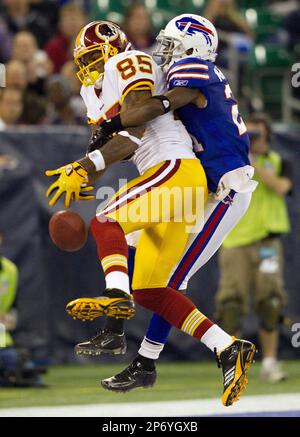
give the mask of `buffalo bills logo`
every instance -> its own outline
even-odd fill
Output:
[[[196,19],[189,17],[184,17],[176,21],[176,27],[181,31],[183,31],[188,24],[191,23],[186,33],[190,36],[194,35],[197,33],[202,33],[204,36],[207,42],[210,46],[212,45],[212,41],[210,35],[214,37],[214,32]]]

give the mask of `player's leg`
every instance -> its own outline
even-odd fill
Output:
[[[236,371],[233,377],[225,382],[223,400],[224,404],[231,404],[241,390],[246,381],[245,371],[253,356],[253,345],[247,342],[238,341],[232,346],[233,341],[231,337],[210,321],[189,301],[183,297],[179,300],[174,294],[174,290],[169,289],[170,296],[168,312],[161,310],[161,316],[168,319],[170,323],[199,339],[214,351],[219,352],[218,360],[222,364],[223,372],[227,371],[228,359],[224,359],[228,352],[226,346],[236,350],[236,363],[242,355],[249,360],[240,373]],[[183,258],[184,261],[188,261],[191,270],[197,271],[216,251],[228,233],[245,212],[249,204],[251,196],[245,196],[241,200],[237,200],[235,209],[232,208],[231,202],[220,205],[211,205],[203,231],[193,240]],[[152,338],[145,338],[139,351],[139,355],[125,371],[113,378],[103,381],[105,388],[122,390],[120,378],[123,379],[123,388],[127,391],[139,385],[146,386],[147,382],[151,383],[150,372],[154,373],[153,362],[159,355],[170,329],[170,325],[165,323],[159,316],[154,315],[150,325],[150,334]],[[174,272],[171,279],[184,284],[183,262]],[[180,301],[181,317],[183,311],[187,311],[183,321],[176,319],[177,306],[171,305],[175,301]],[[208,234],[207,229],[213,229],[215,224],[221,229],[220,233]],[[135,365],[140,370],[135,372],[135,381],[133,381],[131,367]],[[189,256],[192,250],[196,256],[195,261]],[[202,245],[208,249],[206,253],[200,245],[198,241],[202,241]],[[162,309],[165,299],[157,304]],[[184,274],[191,276],[194,272],[188,271]],[[130,375],[131,385],[127,380]],[[156,292],[155,300],[159,298]],[[198,246],[200,252],[195,251]],[[219,225],[223,220],[223,226]],[[226,213],[228,218],[225,220]]]
[[[281,368],[278,358],[278,348],[279,326],[282,315],[283,308],[287,300],[287,297],[284,289],[283,272],[283,256],[282,245],[280,239],[275,237],[266,239],[257,244],[255,256],[257,260],[255,272],[255,286],[253,287],[255,307],[260,323],[260,343],[262,355],[262,365],[261,378],[267,381],[274,382],[282,381],[286,379],[287,375]]]
[[[107,286],[103,296],[96,299],[88,298],[77,299],[68,304],[67,310],[74,318],[91,319],[105,314],[121,318],[131,318],[134,312],[133,303],[130,293],[128,270],[128,250],[125,235],[139,229],[150,228],[166,219],[171,220],[180,212],[180,220],[186,220],[182,216],[184,207],[184,214],[186,214],[186,205],[193,205],[188,212],[191,227],[197,218],[197,211],[191,208],[202,207],[207,193],[206,188],[206,177],[200,162],[194,158],[189,160],[174,160],[168,161],[151,169],[142,176],[136,179],[122,189],[109,203],[97,218],[92,219],[91,229],[97,244],[98,252],[104,272]],[[162,189],[167,189],[168,201],[161,203],[155,199],[156,193],[160,193]],[[182,240],[178,246],[178,251],[183,251],[186,242],[189,234],[185,231],[176,238]],[[183,252],[174,251],[173,263],[165,267],[164,271],[166,276]],[[202,187],[202,199],[200,199],[200,187]],[[165,283],[163,276],[160,283]]]
[[[189,243],[180,263],[174,271],[172,276],[169,281],[169,285],[173,288],[184,290],[187,289],[188,280],[211,258],[221,245],[225,238],[245,213],[250,203],[251,195],[245,194],[236,194],[232,202],[228,199],[223,202],[217,202],[211,196],[205,208],[205,223],[203,229],[197,234],[191,234]],[[154,314],[146,334],[139,351],[140,355],[151,360],[158,359],[159,355],[162,351],[168,335],[171,329],[171,325],[161,320],[160,316]],[[188,261],[190,269],[184,268],[185,261]],[[188,258],[189,253],[194,253],[193,257]]]
[[[102,354],[117,355],[124,355],[127,350],[127,346],[126,337],[124,331],[125,319],[117,319],[114,317],[106,317],[105,323],[103,329],[101,329],[89,339],[76,345],[74,349],[76,354],[78,355],[97,356]],[[129,245],[128,266],[128,272],[131,285],[134,269],[134,262],[136,247]],[[127,239],[128,245],[132,242]]]
[[[247,378],[246,373],[250,365],[253,361],[255,350],[255,346],[251,343],[247,341],[233,339],[225,332],[194,307],[190,306],[190,312],[188,309],[189,304],[184,296],[175,298],[176,291],[169,289],[167,293],[169,296],[169,304],[164,308],[164,303],[168,300],[165,295],[163,301],[159,301],[157,291],[153,294],[157,297],[158,302],[148,294],[138,291],[139,296],[135,296],[135,300],[163,317],[174,326],[199,339],[209,348],[216,353],[219,365],[222,367],[224,389],[222,399],[224,405],[230,405],[236,400],[247,383]],[[225,218],[226,212],[234,203],[230,201],[227,205],[219,207],[211,217],[209,221],[208,228],[213,229],[215,223],[217,231],[217,237],[214,243],[219,242],[210,246],[208,241],[206,245],[209,251],[205,253],[203,246],[205,247],[205,242],[201,242],[205,237],[205,232],[200,238],[195,240],[186,253],[182,263],[175,275],[170,279],[178,286],[182,280],[181,275],[187,265],[192,275],[198,268],[195,264],[199,262],[202,266],[216,251],[225,237],[232,228]],[[236,202],[237,211],[245,212],[250,202],[251,195],[238,195],[242,200]],[[177,316],[176,311],[180,300],[181,314],[186,312],[184,321]],[[200,252],[197,256],[196,261],[192,261],[191,253],[198,250],[199,247]],[[220,233],[218,237],[218,230]]]
[[[228,248],[221,248],[219,254],[220,279],[219,283],[219,287],[215,297],[216,317],[223,329],[235,336],[239,336],[241,332],[243,318],[244,318],[248,311],[249,294],[251,289],[252,284],[253,262],[250,249],[247,245],[246,247]]]
[[[130,286],[128,272],[128,246],[124,235],[142,228],[147,224],[141,221],[134,221],[130,214],[131,209],[135,204],[143,210],[147,210],[148,200],[148,192],[154,184],[159,186],[174,175],[180,166],[181,160],[165,162],[150,169],[144,175],[137,178],[124,185],[109,202],[91,222],[90,228],[97,245],[99,259],[103,269],[106,283],[106,288],[111,296],[104,296],[106,299],[81,298],[70,302],[67,306],[67,311],[72,317],[84,320],[92,320],[96,317],[104,315],[114,316],[118,309],[120,318],[130,318],[134,313],[133,303],[130,294]],[[116,296],[115,302],[110,300]],[[125,302],[125,307],[121,307]]]

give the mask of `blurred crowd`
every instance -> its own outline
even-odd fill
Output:
[[[74,40],[81,27],[91,19],[95,18],[91,12],[97,0],[66,1],[58,0],[3,0],[0,5],[0,63],[6,64],[6,88],[2,90],[0,97],[0,130],[15,124],[63,124],[71,125],[85,124],[85,110],[79,96],[80,84],[76,77],[76,68],[72,61]],[[208,0],[204,3],[204,10],[199,11],[214,23],[220,32],[239,34],[238,44],[249,48],[255,36],[247,21],[234,0]],[[129,2],[121,23],[134,47],[150,53],[154,47],[157,30],[153,24],[153,13],[141,3]],[[296,50],[300,41],[300,28],[298,24],[300,13],[300,1],[288,0],[286,1],[265,1],[267,7],[273,8],[279,14],[284,14],[283,25],[276,37],[280,43]],[[219,50],[220,54],[220,63],[226,67],[226,43],[221,42]]]

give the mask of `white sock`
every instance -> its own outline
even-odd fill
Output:
[[[139,350],[138,353],[143,356],[150,359],[157,360],[164,347],[164,343],[155,342],[144,337]]]
[[[106,287],[109,288],[116,288],[124,291],[129,294],[130,294],[130,288],[129,277],[126,273],[118,271],[112,271],[105,276],[106,283]]]
[[[229,346],[233,343],[233,337],[228,334],[217,325],[215,324],[210,328],[208,329],[206,333],[202,336],[201,341],[203,343],[212,351],[216,349],[218,353]]]
[[[275,365],[277,361],[276,358],[272,357],[265,357],[264,359],[263,357],[262,363],[262,367],[266,369],[270,368],[270,367],[274,366],[274,363]]]

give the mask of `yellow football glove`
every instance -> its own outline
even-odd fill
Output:
[[[88,173],[77,161],[54,170],[47,170],[45,173],[46,176],[59,176],[55,182],[50,186],[46,193],[47,199],[56,189],[56,192],[50,200],[48,205],[52,206],[56,203],[60,196],[65,193],[65,198],[64,203],[66,208],[70,207],[71,200],[79,201],[80,200],[90,200],[95,199],[93,195],[86,194],[95,188],[88,184]]]

